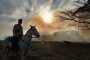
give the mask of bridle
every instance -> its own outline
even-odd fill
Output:
[[[20,40],[28,45],[30,45],[30,43],[28,43],[22,39]],[[37,38],[38,37],[33,37],[25,35],[25,36],[29,38],[29,37],[33,38]]]
[[[22,39],[20,40],[28,45],[31,45]],[[33,37],[25,35],[25,36],[29,38],[29,37],[33,38],[37,38],[38,37]]]

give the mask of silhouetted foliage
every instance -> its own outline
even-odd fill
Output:
[[[66,10],[62,12],[60,11],[59,10],[58,15],[56,13],[56,18],[57,16],[58,20],[63,21],[72,21],[73,25],[72,23],[72,26],[76,26],[79,27],[84,30],[90,30],[90,1],[88,0],[86,4],[78,1],[75,2],[84,4],[84,6],[79,8],[74,12],[71,10]]]
[[[74,15],[81,12],[89,12],[90,14],[90,0],[88,0],[87,3],[83,3],[79,1],[75,1],[78,2],[76,3],[83,4],[83,6],[78,8],[73,14]]]

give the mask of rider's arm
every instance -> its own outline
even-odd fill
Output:
[[[14,25],[13,30],[13,35],[15,35],[16,31],[15,32],[16,26],[17,25]]]
[[[23,27],[21,27],[21,33],[23,36]]]

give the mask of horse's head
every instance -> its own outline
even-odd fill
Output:
[[[30,25],[31,28],[30,29],[32,33],[32,35],[36,36],[38,39],[40,36],[40,35],[36,28],[36,26],[32,26]]]

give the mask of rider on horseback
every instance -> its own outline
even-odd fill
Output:
[[[12,44],[13,48],[16,48],[18,46],[18,42],[23,35],[23,29],[21,25],[23,20],[21,19],[19,19],[18,22],[18,24],[15,24],[13,30],[13,40]]]
[[[15,24],[13,30],[13,36],[17,37],[15,36],[20,37],[23,35],[23,29],[21,25],[23,20],[21,19],[19,19],[18,22],[18,24]]]

